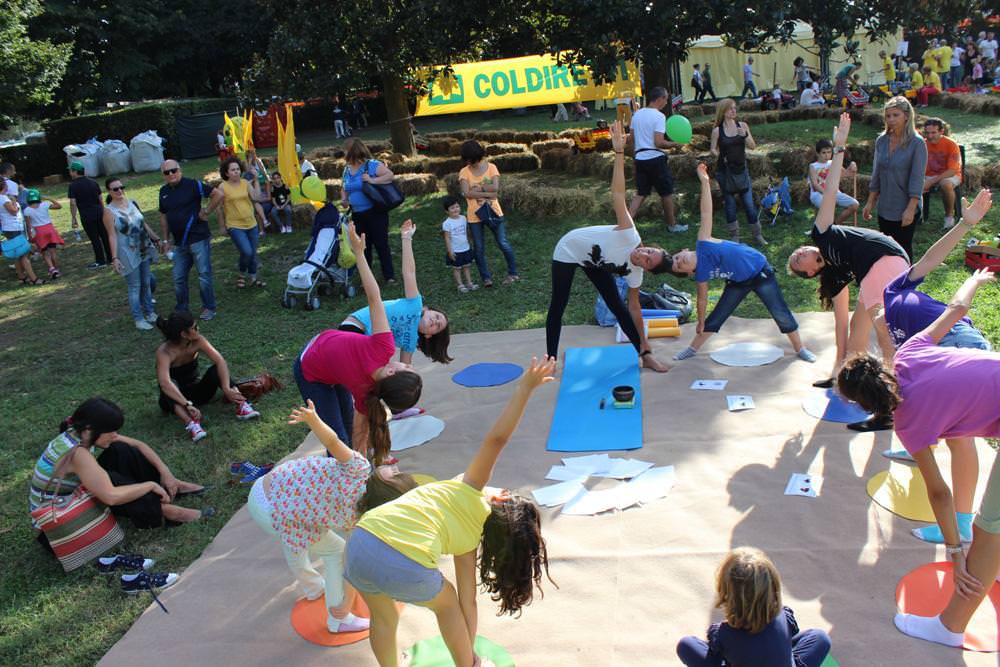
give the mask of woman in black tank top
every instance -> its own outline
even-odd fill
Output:
[[[753,236],[754,242],[762,246],[767,245],[767,241],[763,238],[755,204],[746,161],[746,148],[755,149],[756,144],[746,123],[738,121],[735,100],[730,99],[719,102],[716,120],[716,127],[712,129],[711,142],[711,152],[718,157],[716,177],[723,195],[724,207],[727,222],[732,241],[740,242],[740,232],[737,217],[737,198],[740,200]]]

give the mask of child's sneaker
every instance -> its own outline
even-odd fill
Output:
[[[106,574],[112,573],[118,569],[133,570],[148,570],[155,564],[155,560],[146,558],[141,555],[131,554],[115,554],[117,555],[106,557],[98,557],[96,564],[99,572]]]
[[[197,442],[207,437],[207,433],[198,422],[192,421],[186,426],[186,430],[189,432],[192,442]]]
[[[457,290],[461,293],[466,293],[470,290],[463,284],[459,284],[458,286],[457,284]]]
[[[248,401],[243,401],[236,406],[236,417],[240,420],[247,420],[259,417],[260,413],[253,408],[252,404]]]
[[[465,285],[468,291],[474,291],[479,289],[479,285],[475,283],[470,283],[466,285]]]
[[[135,320],[134,324],[136,329],[141,330],[151,330],[155,327],[150,322],[145,319],[141,319],[139,320]]]

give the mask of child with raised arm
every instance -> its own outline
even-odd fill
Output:
[[[398,666],[396,632],[399,616],[395,600],[427,607],[436,614],[438,625],[455,665],[469,667],[482,664],[472,649],[477,632],[476,588],[482,586],[500,606],[500,613],[514,615],[532,601],[536,585],[540,588],[543,573],[548,576],[546,545],[541,533],[539,509],[533,502],[504,490],[487,488],[497,460],[517,426],[534,389],[552,380],[555,358],[541,362],[533,359],[505,408],[461,478],[425,484],[388,503],[367,512],[357,524],[347,543],[345,577],[362,595],[372,615],[369,642],[380,667]],[[437,565],[442,555],[454,556],[456,587],[445,580]]]
[[[425,306],[417,284],[412,240],[417,228],[409,218],[401,225],[402,271],[405,298],[385,301],[384,307],[395,342],[400,349],[399,362],[411,364],[413,352],[419,348],[428,358],[440,363],[448,363],[453,359],[447,354],[450,338],[450,322],[442,311]],[[371,336],[372,324],[370,307],[365,307],[350,314],[338,328],[342,331],[351,331]]]
[[[803,278],[819,278],[819,295],[822,306],[834,311],[837,354],[831,376],[813,384],[818,387],[833,387],[833,379],[848,353],[866,350],[875,315],[882,308],[883,292],[887,284],[909,266],[909,256],[895,240],[875,230],[834,225],[837,189],[826,188],[811,233],[814,246],[800,246],[788,258],[788,272]],[[839,184],[851,121],[849,114],[843,113],[835,133],[833,156],[826,180]],[[861,287],[854,315],[849,315],[850,296],[848,286],[852,280]],[[857,430],[876,430],[888,427],[883,424],[860,422],[849,426]],[[884,358],[891,360],[893,352],[882,331],[879,340]]]
[[[693,357],[710,336],[717,332],[736,308],[752,290],[764,304],[782,333],[787,335],[798,357],[812,363],[817,357],[803,345],[797,330],[798,324],[784,299],[772,268],[767,259],[760,251],[743,244],[712,237],[713,218],[710,182],[706,165],[698,164],[697,172],[701,187],[700,211],[701,215],[698,239],[695,252],[685,248],[670,258],[670,273],[682,277],[694,277],[697,282],[697,332],[689,347],[673,356],[676,361]],[[726,280],[724,291],[707,319],[708,280],[718,278]]]
[[[792,609],[782,606],[780,575],[772,561],[760,549],[741,547],[730,552],[722,562],[717,573],[715,606],[722,609],[725,617],[723,622],[714,624],[708,629],[707,641],[691,636],[683,637],[677,645],[677,654],[682,663],[688,667],[820,667],[830,650],[831,642],[826,632],[818,629],[800,631]]]

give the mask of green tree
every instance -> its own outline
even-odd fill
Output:
[[[33,40],[28,37],[27,24],[31,18],[41,13],[41,4],[36,0],[8,0],[8,5],[4,12],[4,18],[0,25],[0,62],[4,63],[0,69],[0,88],[4,105],[0,117],[0,124],[6,125],[14,114],[32,113],[51,101],[63,77],[69,56],[68,49],[47,40]]]

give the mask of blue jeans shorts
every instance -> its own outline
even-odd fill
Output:
[[[428,568],[409,558],[363,529],[354,527],[348,540],[346,548],[344,577],[361,593],[383,594],[399,601],[418,604],[430,601],[440,593],[444,582],[443,576],[439,570]]]
[[[958,321],[951,329],[939,342],[939,346],[968,349],[978,349],[986,351],[992,351],[992,346],[979,330],[971,326],[965,322]]]

